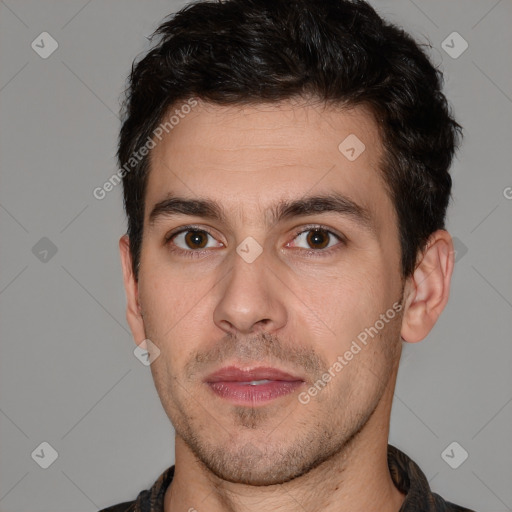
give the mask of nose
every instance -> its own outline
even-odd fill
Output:
[[[214,311],[214,322],[221,329],[231,334],[253,334],[259,331],[273,332],[283,327],[287,320],[287,313],[285,308],[283,284],[275,277],[274,272],[268,266],[263,252],[255,261],[249,263],[238,255],[234,254],[234,262],[221,290],[221,295]]]

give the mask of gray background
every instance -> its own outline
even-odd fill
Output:
[[[133,58],[149,47],[148,37],[162,18],[185,3],[172,1],[100,0],[0,0],[0,55],[1,147],[0,228],[2,232],[0,286],[2,353],[0,360],[0,512],[90,511],[137,497],[174,460],[173,431],[156,394],[149,369],[133,356],[134,345],[125,320],[125,305],[117,243],[125,228],[120,186],[99,202],[91,193],[116,171],[115,147],[119,123],[119,97]],[[372,2],[383,16],[404,26],[420,40],[432,42],[431,58],[445,71],[446,92],[465,131],[465,142],[453,167],[454,200],[449,211],[449,229],[455,237],[458,251],[450,302],[431,335],[418,345],[405,345],[392,414],[390,441],[417,461],[431,482],[433,490],[448,499],[484,512],[512,510],[512,383],[511,366],[512,252],[511,239],[512,177],[510,172],[512,107],[511,58],[512,1],[508,0],[448,1],[392,0]],[[43,60],[30,45],[45,30],[60,44],[51,56]],[[440,455],[454,440],[470,454],[467,460],[454,470]],[[58,457],[48,469],[42,469],[30,455],[44,441],[58,451]],[[459,58],[449,56],[440,44],[455,30],[470,44]],[[449,45],[460,50],[460,41],[447,40]],[[451,460],[460,458],[462,451],[457,446]]]

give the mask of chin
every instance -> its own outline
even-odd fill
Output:
[[[220,479],[234,483],[255,486],[265,486],[282,484],[301,476],[318,466],[328,458],[330,454],[321,454],[316,450],[310,450],[298,449],[294,446],[284,451],[282,445],[272,451],[272,447],[268,445],[261,449],[250,442],[236,449],[232,446],[221,449],[217,446],[213,449],[193,449],[198,459],[205,468]]]

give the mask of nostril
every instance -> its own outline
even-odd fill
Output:
[[[270,319],[264,319],[254,322],[252,331],[259,331],[263,330],[268,326],[271,321]]]

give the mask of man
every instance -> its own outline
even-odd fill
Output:
[[[132,70],[118,152],[129,232],[119,240],[127,299],[127,318],[136,343],[147,350],[155,385],[164,408],[175,429],[175,463],[134,500],[106,509],[110,512],[243,511],[466,511],[433,493],[418,465],[388,442],[389,422],[402,342],[416,343],[427,336],[447,303],[454,260],[452,239],[443,226],[452,183],[448,171],[461,132],[441,91],[441,77],[409,35],[382,20],[366,2],[342,0],[231,0],[191,4],[158,28],[158,43]]]

